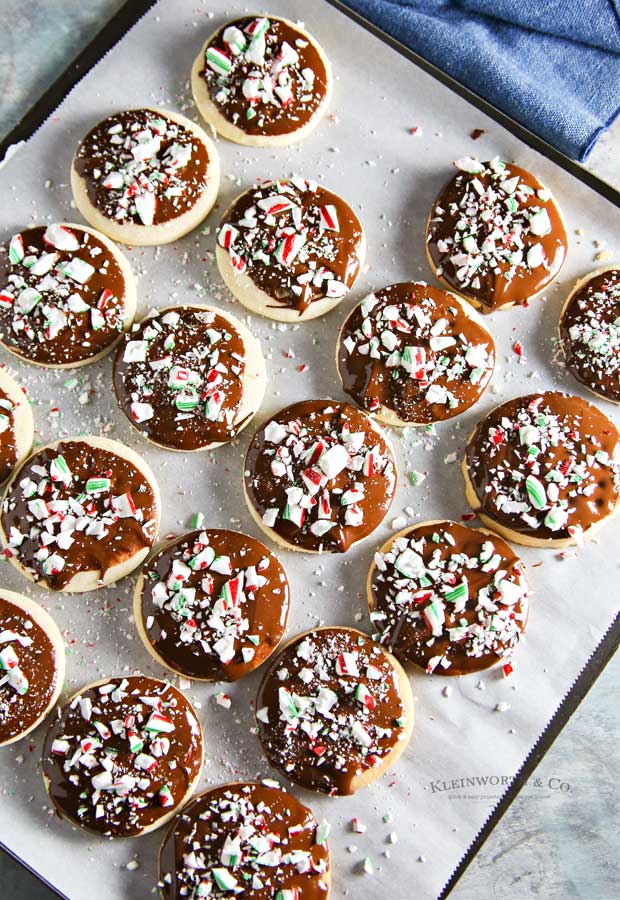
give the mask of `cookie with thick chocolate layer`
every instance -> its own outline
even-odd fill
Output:
[[[613,403],[620,403],[620,265],[596,271],[578,280],[565,302],[560,318],[559,333],[567,367],[574,376],[593,393]]]
[[[224,137],[237,143],[252,146],[283,146],[301,140],[315,128],[328,107],[332,92],[332,76],[330,63],[319,44],[300,25],[283,18],[245,16],[226,23],[208,38],[193,65],[191,79],[194,98],[201,115]]]
[[[104,679],[85,686],[66,703],[50,726],[43,746],[42,763],[43,777],[51,801],[59,816],[87,830],[106,837],[137,837],[159,828],[171,819],[193,794],[202,770],[204,749],[202,731],[194,709],[185,696],[174,685],[141,674]]]
[[[408,679],[400,664],[386,649],[355,628],[325,627],[303,633],[292,640],[272,663],[260,686],[256,702],[258,735],[268,761],[287,778],[308,789],[336,796],[352,794],[375,780],[394,764],[405,748],[413,730],[414,704]]]
[[[51,225],[29,227],[14,235],[0,247],[0,344],[23,361],[51,368],[71,368],[94,362],[107,354],[133,322],[136,306],[136,294],[133,276],[127,258],[105,235],[83,225],[56,223]]]
[[[32,411],[27,395],[24,389],[18,385],[5,368],[0,368],[0,484],[5,482],[31,451],[34,434],[34,423]]]
[[[0,590],[0,746],[7,745],[24,737],[36,728],[45,718],[56,703],[63,685],[65,669],[65,653],[64,644],[60,631],[50,615],[39,604],[20,594],[6,590]]]
[[[454,162],[458,172],[443,188],[434,203],[427,222],[427,256],[432,269],[443,285],[459,294],[487,313],[503,308],[526,304],[554,281],[563,265],[568,249],[567,229],[560,209],[549,190],[529,171],[497,158],[485,163],[468,157]]]
[[[215,448],[233,439],[248,425],[262,402],[266,384],[265,364],[259,343],[240,321],[225,311],[207,306],[192,305],[158,310],[133,329],[119,347],[115,357],[113,379],[119,406],[134,426],[151,441],[170,450],[195,451]]]
[[[243,895],[246,900],[328,900],[330,884],[330,856],[327,841],[328,828],[325,822],[318,824],[310,809],[294,797],[270,782],[234,782],[214,787],[194,798],[169,827],[159,853],[159,887],[163,900],[179,900],[186,897],[220,897],[230,892]]]
[[[526,625],[528,613],[528,589],[522,562],[503,539],[490,531],[470,528],[452,521],[428,521],[404,530],[387,541],[374,556],[367,580],[368,603],[376,639],[404,663],[411,662],[428,673],[443,675],[463,675],[478,672],[509,658],[519,643]]]
[[[233,295],[250,311],[278,321],[299,322],[323,315],[336,306],[354,285],[365,259],[366,242],[363,228],[355,212],[341,197],[315,182],[294,177],[277,181],[268,181],[250,188],[234,201],[225,214],[218,229],[216,255],[220,274]]]
[[[153,108],[143,108],[118,112],[99,122],[84,138],[78,148],[71,167],[71,183],[75,204],[88,223],[113,239],[129,245],[159,245],[177,240],[198,226],[214,205],[219,188],[220,170],[218,154],[214,144],[201,127],[180,114]]]
[[[596,407],[577,396],[553,391],[512,399],[495,408],[478,425],[469,439],[463,462],[463,471],[468,502],[484,524],[508,539],[524,545],[544,547],[564,547],[590,540],[618,510],[620,502],[620,436],[614,423]]]
[[[492,377],[495,361],[495,347],[493,338],[472,306],[455,295],[420,282],[394,284],[369,295],[350,313],[340,332],[336,355],[337,368],[344,390],[359,406],[390,426],[425,425],[449,419],[467,410],[479,400]]]
[[[256,539],[242,533],[223,529],[196,530],[174,539],[154,554],[144,567],[134,592],[134,617],[143,643],[158,662],[182,676],[207,681],[235,681],[257,668],[274,652],[284,633],[288,616],[290,591],[285,571],[275,555]]]
[[[396,466],[392,449],[381,427],[368,415],[349,404],[327,400],[309,400],[296,403],[278,412],[257,431],[248,449],[245,460],[244,491],[251,514],[261,529],[280,546],[304,552],[345,552],[355,543],[367,537],[381,524],[391,505],[396,485]]]
[[[0,516],[0,537],[4,546],[4,555],[29,579],[51,590],[81,593],[111,584],[133,571],[147,556],[157,535],[161,506],[157,482],[149,467],[135,451],[115,441],[98,437],[77,437],[63,439],[39,448],[15,471],[7,487]]]

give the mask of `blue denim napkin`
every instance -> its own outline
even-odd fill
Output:
[[[572,158],[584,161],[601,135],[620,111],[620,6],[617,0],[343,0],[346,4]]]

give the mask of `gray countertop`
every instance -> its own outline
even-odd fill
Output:
[[[620,804],[617,777],[619,757],[620,709],[617,699],[620,682],[620,659],[613,659],[578,710],[451,894],[454,900],[528,900],[533,897],[548,900],[614,900],[619,896],[620,862],[618,847]],[[123,0],[33,0],[26,6],[16,0],[2,0],[3,28],[0,37],[0,135],[4,135],[100,28],[123,4]],[[25,900],[49,900],[53,895],[13,861],[0,855],[0,882],[3,897]],[[594,149],[587,167],[620,189],[620,123],[616,123]]]

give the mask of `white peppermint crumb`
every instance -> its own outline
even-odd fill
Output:
[[[511,705],[508,703],[504,701],[503,701],[496,704],[495,709],[498,712],[505,712],[511,709]]]
[[[451,696],[452,692],[452,687],[450,686],[445,686],[443,689],[443,696],[447,697]]]

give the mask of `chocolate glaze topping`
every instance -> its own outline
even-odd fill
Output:
[[[375,554],[370,583],[372,597],[371,618],[379,641],[384,644],[402,661],[412,662],[429,672],[443,675],[462,675],[486,669],[513,652],[524,629],[527,616],[527,592],[522,563],[502,538],[446,521],[421,524],[394,538],[386,551]]]
[[[139,430],[156,443],[179,450],[192,450],[231,440],[244,423],[239,417],[245,369],[245,349],[241,336],[229,320],[211,310],[190,306],[162,310],[135,327],[118,349],[114,365],[114,386],[120,407]]]
[[[0,247],[0,341],[12,351],[27,360],[46,365],[80,363],[105,351],[115,342],[127,322],[124,301],[126,288],[124,276],[116,259],[98,237],[77,227],[55,224],[30,228],[17,234]]]
[[[346,628],[330,627],[303,635],[285,648],[272,665],[261,683],[256,703],[259,738],[270,763],[290,779],[307,788],[334,795],[345,795],[355,792],[355,777],[382,763],[404,737],[406,709],[400,693],[396,670],[382,648],[360,632]]]
[[[618,462],[620,439],[615,425],[597,408],[578,397],[558,392],[544,392],[510,400],[493,410],[477,427],[467,446],[465,462],[481,511],[499,524],[518,533],[539,539],[580,541],[584,532],[614,512],[619,499],[620,483]]]
[[[180,900],[185,897],[208,897],[217,900],[237,895],[250,900],[323,900],[328,892],[329,852],[325,836],[310,810],[290,794],[264,783],[235,783],[216,787],[195,798],[173,822],[163,842],[159,857],[160,889],[165,900]]]
[[[235,681],[257,667],[273,652],[284,632],[289,606],[289,586],[284,570],[275,556],[258,540],[230,530],[209,529],[192,532],[177,539],[155,554],[146,566],[141,598],[142,624],[156,654],[175,671],[190,677],[220,681]]]
[[[359,274],[363,232],[359,219],[348,204],[338,196],[314,182],[295,177],[291,180],[269,181],[242,194],[227,212],[218,230],[218,245],[228,251],[233,268],[240,274],[247,274],[258,288],[274,299],[274,308],[282,307],[298,310],[301,316],[313,301],[325,298],[341,298],[349,291]]]
[[[6,481],[11,474],[18,459],[18,453],[15,428],[15,404],[5,391],[0,388],[0,483]],[[25,393],[21,403],[28,403]]]
[[[208,178],[209,156],[205,144],[190,130],[156,110],[138,109],[115,114],[98,123],[84,138],[77,152],[74,163],[77,174],[84,179],[90,202],[105,216],[120,224],[130,223],[147,226],[164,224],[191,210],[204,192]]]
[[[381,523],[391,503],[396,482],[394,457],[382,434],[367,415],[347,404],[319,400],[299,402],[283,409],[258,430],[248,449],[245,464],[245,486],[249,500],[264,523],[289,543],[306,550],[344,552],[355,542],[367,536]]]
[[[427,227],[428,250],[438,275],[457,291],[480,305],[483,312],[488,313],[508,304],[526,304],[529,298],[543,289],[555,279],[565,259],[568,243],[566,232],[560,211],[551,194],[530,172],[496,158],[488,163],[466,158],[455,162],[459,172],[445,185],[434,204]]]
[[[182,802],[201,769],[203,750],[201,729],[192,706],[178,689],[160,680],[144,676],[114,677],[85,689],[70,700],[49,728],[43,748],[42,766],[50,797],[58,813],[81,826],[102,835],[117,837],[137,836],[146,828],[155,824]]]
[[[480,398],[493,373],[495,353],[493,338],[479,323],[464,313],[461,303],[445,292],[422,283],[402,283],[388,287],[368,296],[353,311],[345,322],[339,340],[338,365],[345,392],[360,406],[372,412],[380,411],[382,407],[396,414],[401,421],[415,424],[436,422],[450,418],[466,410]]]
[[[36,451],[22,466],[11,483],[2,505],[2,528],[7,539],[5,554],[16,557],[36,581],[40,580],[53,590],[62,590],[77,573],[93,570],[100,571],[102,579],[109,568],[131,557],[140,550],[153,544],[158,527],[159,511],[154,491],[147,479],[132,463],[112,452],[78,439],[61,441],[58,445]]]
[[[23,609],[0,595],[0,744],[12,739],[28,730],[47,710],[56,688],[58,675],[54,646],[46,631]]]
[[[560,326],[560,335],[568,367],[575,377],[593,391],[611,401],[620,402],[620,269],[616,268],[595,274],[572,296],[562,315]]]
[[[214,35],[206,48],[204,69],[200,73],[206,84],[211,99],[225,119],[249,135],[283,135],[296,131],[315,117],[327,93],[328,77],[324,63],[315,45],[293,25],[280,19],[244,17],[227,24]]]

